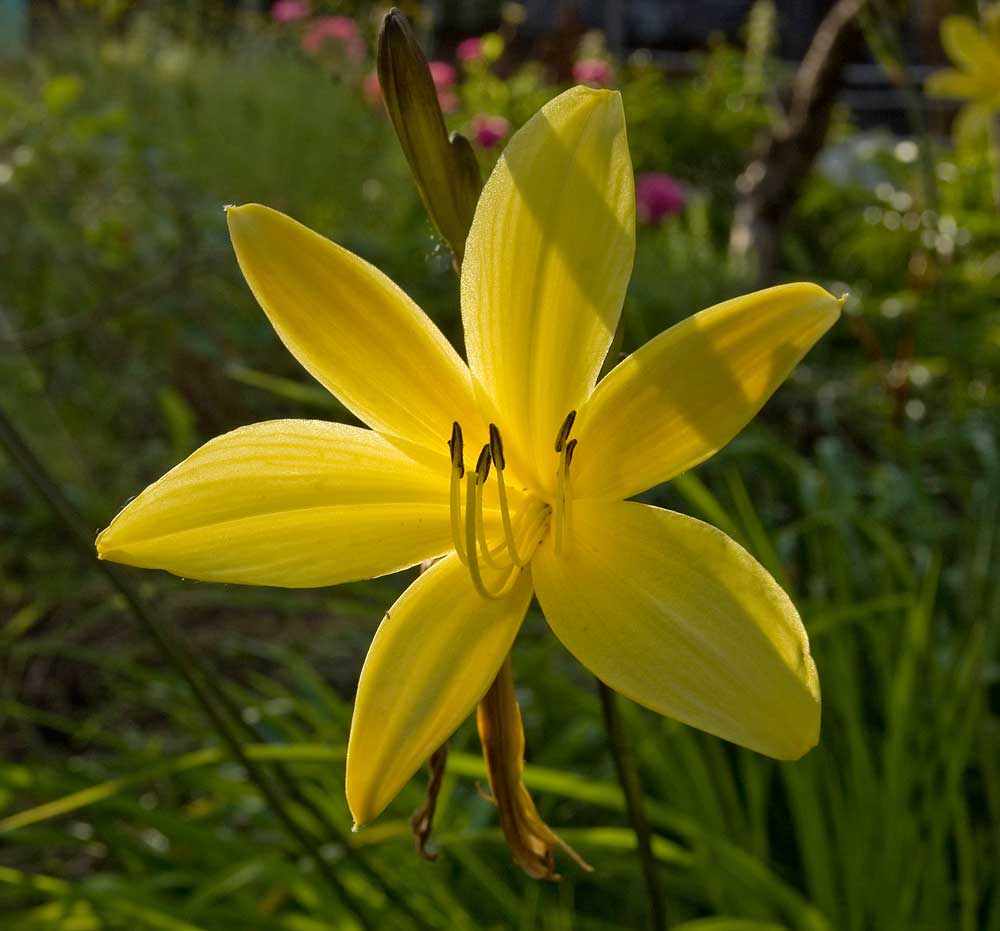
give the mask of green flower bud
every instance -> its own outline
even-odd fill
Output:
[[[467,235],[482,185],[478,164],[471,146],[466,138],[455,132],[449,137],[426,59],[406,18],[394,8],[384,18],[378,39],[377,70],[385,104],[427,212],[452,251],[457,265],[461,265]]]

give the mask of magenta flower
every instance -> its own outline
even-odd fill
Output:
[[[614,80],[614,70],[611,64],[603,59],[590,58],[577,61],[573,66],[572,73],[574,80],[578,83],[600,88],[610,86]]]
[[[668,174],[660,172],[648,172],[637,175],[635,187],[638,217],[648,225],[658,225],[664,217],[675,215],[684,209],[686,202],[686,196],[680,184]]]
[[[436,60],[428,63],[429,70],[436,89],[439,105],[443,113],[451,113],[459,110],[459,99],[453,88],[457,82],[458,74],[454,66],[447,62]]]
[[[491,149],[508,136],[511,128],[510,122],[505,118],[499,115],[479,114],[472,119],[472,133],[474,141],[481,147],[485,149]]]
[[[304,0],[278,0],[271,6],[271,17],[274,22],[283,24],[299,20],[309,16],[311,11],[309,3]]]
[[[439,93],[454,86],[458,77],[456,69],[450,63],[442,61],[431,61],[428,66],[435,86]]]
[[[362,93],[367,103],[374,107],[380,107],[383,102],[383,96],[377,72],[373,70],[366,75],[362,83]]]
[[[458,61],[464,64],[471,63],[480,60],[483,56],[483,43],[481,38],[477,37],[470,37],[461,41],[456,48],[455,54]]]
[[[444,89],[439,89],[437,93],[437,98],[441,109],[443,113],[454,113],[460,108],[460,102],[458,96],[453,90],[446,88]]]
[[[350,61],[360,61],[364,56],[364,44],[357,25],[352,18],[341,16],[325,16],[313,20],[307,27],[302,38],[302,47],[307,53],[315,55],[321,52],[325,46],[330,45],[344,53]]]

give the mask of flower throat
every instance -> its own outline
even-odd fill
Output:
[[[513,519],[504,475],[506,467],[502,437],[496,424],[489,424],[489,442],[482,447],[474,471],[465,472],[463,432],[459,423],[454,421],[449,446],[451,458],[450,507],[452,537],[457,556],[468,569],[477,592],[484,598],[499,599],[509,593],[549,527],[551,518],[556,553],[561,553],[567,525],[571,522],[570,467],[578,440],[569,438],[577,412],[572,410],[562,423],[554,444],[558,457],[556,491],[552,505],[531,495]],[[492,470],[495,475],[503,535],[503,540],[492,548],[487,541],[482,493]],[[497,589],[487,585],[483,577],[484,567],[498,575]],[[464,514],[461,485],[463,478],[466,484]]]

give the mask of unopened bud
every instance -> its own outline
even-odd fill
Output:
[[[448,135],[428,63],[406,18],[394,8],[384,18],[378,39],[377,70],[384,101],[394,128],[412,172],[421,198],[433,222],[449,246],[459,267],[463,258],[465,242],[482,185],[478,164],[470,142],[459,134]]]

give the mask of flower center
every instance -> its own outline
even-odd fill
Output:
[[[464,464],[464,444],[461,426],[455,421],[449,445],[451,459],[450,510],[453,541],[457,556],[468,569],[475,588],[483,598],[498,599],[508,594],[552,523],[556,553],[561,552],[567,525],[570,519],[569,471],[577,441],[568,439],[577,412],[571,411],[561,426],[555,442],[555,450],[558,455],[557,486],[554,501],[551,505],[533,495],[528,495],[521,503],[513,517],[505,476],[506,463],[501,433],[495,424],[489,424],[489,442],[482,447],[474,471],[466,472]],[[486,531],[483,497],[492,466],[496,481],[496,491],[503,539],[491,548]],[[463,507],[461,483],[464,477],[466,486]],[[491,585],[484,578],[484,569],[490,578]]]

